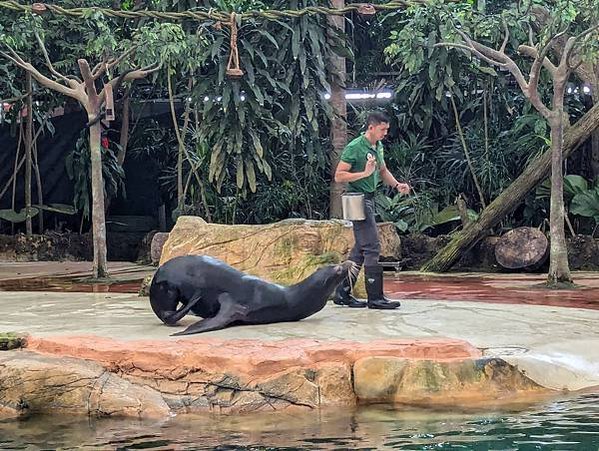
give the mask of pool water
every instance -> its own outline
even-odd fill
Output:
[[[158,450],[270,450],[319,449],[334,450],[357,449],[450,450],[574,450],[599,451],[599,394],[588,394],[540,403],[520,410],[464,411],[436,411],[404,408],[394,409],[389,406],[373,406],[351,409],[303,413],[290,413],[280,412],[231,416],[206,415],[202,416],[185,415],[158,421],[146,421],[115,419],[76,420],[63,416],[32,417],[26,420],[0,422],[0,450],[20,449],[35,450],[101,449],[112,450],[145,449]]]

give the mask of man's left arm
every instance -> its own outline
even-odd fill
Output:
[[[410,188],[409,184],[405,183],[401,183],[397,181],[391,172],[387,169],[386,164],[382,163],[380,170],[380,174],[381,178],[385,184],[392,187],[398,191],[403,194],[408,194],[411,188]]]

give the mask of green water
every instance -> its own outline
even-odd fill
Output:
[[[57,449],[96,449],[115,450],[138,449],[167,450],[231,450],[300,449],[317,450],[378,449],[427,450],[572,450],[599,451],[599,394],[586,394],[571,398],[544,402],[518,410],[504,410],[465,412],[406,409],[399,410],[381,406],[331,412],[249,414],[231,417],[215,416],[180,416],[161,421],[101,420],[74,421],[58,416],[33,418],[23,421],[0,422],[0,449],[52,450]]]

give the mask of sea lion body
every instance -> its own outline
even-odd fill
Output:
[[[174,325],[190,311],[204,318],[176,335],[183,335],[204,332],[242,324],[264,324],[278,322],[298,321],[314,314],[322,309],[331,293],[353,267],[352,262],[322,267],[301,282],[288,287],[281,286],[241,272],[219,260],[208,256],[181,256],[169,260],[157,270],[150,288],[150,301],[153,311],[165,324]]]

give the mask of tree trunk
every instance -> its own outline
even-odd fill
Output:
[[[34,166],[36,179],[37,195],[37,199],[39,206],[43,205],[43,193],[39,163],[38,153],[37,146],[37,137],[39,136],[40,130],[39,130],[34,134],[32,146]],[[37,215],[38,221],[39,233],[41,236],[44,232],[44,212],[41,208]]]
[[[524,268],[533,269],[537,268],[544,263],[548,255],[549,245],[547,238],[543,232],[535,227],[528,227],[524,226],[513,229],[501,236],[498,240],[495,247],[495,257],[498,263],[503,267],[509,269],[520,269]]]
[[[174,89],[173,91],[171,76],[169,68],[167,68],[167,83],[169,102],[173,124],[178,144],[177,171],[177,208],[180,214],[182,214],[184,203],[184,198],[183,191],[184,193],[183,176],[183,159],[184,143],[180,135],[174,102]]]
[[[457,232],[449,243],[420,269],[425,272],[443,272],[448,270],[453,266],[463,253],[467,251],[483,237],[488,229],[492,228],[523,201],[526,195],[548,176],[551,168],[551,151],[547,151],[540,157],[529,164],[520,176],[489,205],[481,214],[479,218],[461,231]],[[599,105],[598,103],[573,125],[564,132],[563,158],[567,158],[578,146],[584,142],[599,125]]]
[[[90,123],[95,122],[89,129],[89,137],[91,168],[92,202],[92,215],[93,249],[94,254],[93,263],[93,277],[97,279],[108,277],[107,263],[106,232],[104,198],[104,186],[102,168],[101,143],[101,122],[97,120],[100,113],[101,102],[95,87],[93,77],[87,60],[79,58],[78,63],[85,86],[87,100],[84,104]]]
[[[31,216],[32,210],[31,206],[32,202],[31,195],[32,167],[33,123],[32,81],[32,77],[29,71],[26,72],[27,100],[27,111],[25,135],[25,151],[26,155],[25,172],[25,191],[24,195],[25,199],[26,217],[26,236],[32,236],[32,221]]]
[[[90,132],[89,136],[90,142],[91,162],[92,196],[92,212],[93,246],[94,255],[93,266],[93,276],[95,279],[108,277],[107,263],[106,240],[105,212],[104,207],[104,186],[102,174],[101,147],[101,124],[98,122],[90,127]],[[87,114],[90,121],[94,119],[96,114]]]
[[[568,257],[565,236],[564,219],[565,213],[563,193],[563,182],[562,159],[564,135],[564,94],[567,76],[557,76],[554,80],[553,111],[552,116],[549,121],[551,128],[551,187],[550,210],[550,266],[547,280],[549,285],[556,285],[562,283],[572,283],[568,262]]]
[[[568,257],[565,237],[564,218],[563,181],[562,160],[561,156],[562,152],[563,134],[563,116],[559,118],[555,117],[551,121],[551,187],[550,210],[550,264],[548,276],[548,284],[553,285],[561,283],[571,283],[572,281],[568,264]],[[559,114],[559,109],[555,111],[556,116]]]
[[[332,148],[330,161],[331,167],[330,206],[329,216],[332,218],[342,218],[342,213],[341,194],[343,190],[343,184],[336,183],[334,179],[334,173],[339,162],[341,154],[348,140],[347,133],[347,105],[345,95],[346,69],[346,63],[345,58],[334,55],[331,60],[336,76],[331,79],[331,96],[330,103],[332,107],[334,116],[331,126],[331,130]],[[329,21],[332,26],[345,31],[345,20],[344,16],[329,16]],[[334,8],[343,8],[345,5],[345,0],[332,0],[330,5]]]
[[[599,177],[599,128],[593,132],[592,136],[591,147],[591,167],[593,176],[593,180]],[[593,104],[595,105],[599,104],[599,82],[592,86],[591,85]]]
[[[129,138],[130,116],[130,88],[128,88],[125,93],[123,99],[123,103],[121,125],[119,144],[120,144],[120,148],[118,152],[117,159],[119,166],[123,167],[127,149]]]

